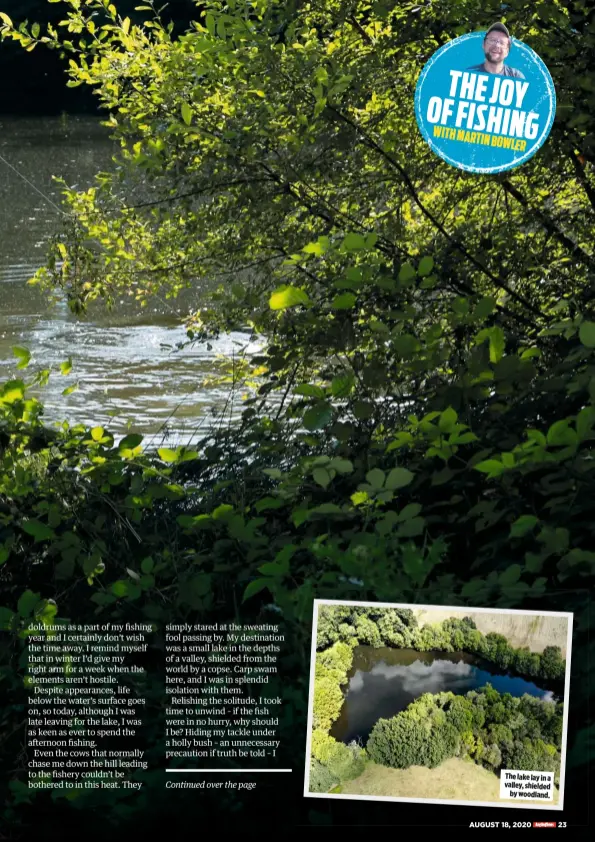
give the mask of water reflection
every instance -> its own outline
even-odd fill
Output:
[[[354,649],[354,660],[349,676],[349,682],[341,714],[331,730],[331,735],[342,741],[348,742],[355,739],[365,743],[374,724],[380,718],[391,718],[424,693],[452,692],[462,694],[490,683],[498,692],[518,697],[528,694],[544,700],[554,700],[557,696],[550,690],[544,689],[529,681],[500,671],[493,665],[469,653],[419,652],[414,650],[365,647]]]
[[[49,310],[47,298],[26,282],[44,262],[47,240],[60,229],[60,213],[33,188],[32,184],[52,201],[59,204],[59,189],[51,176],[63,176],[68,184],[82,189],[91,184],[94,174],[109,167],[114,148],[98,119],[70,117],[66,119],[0,119],[0,154],[22,174],[26,182],[0,160],[0,287],[3,305],[0,309],[0,380],[29,373],[17,371],[11,347],[15,345],[27,346],[33,355],[29,371],[49,368],[56,370],[61,362],[71,357],[73,366],[70,376],[54,375],[39,395],[45,405],[45,420],[108,426],[116,433],[130,430],[153,435],[157,444],[166,436],[169,445],[195,439],[198,426],[205,432],[224,407],[226,419],[237,418],[242,408],[238,395],[231,403],[229,386],[204,386],[202,380],[218,371],[218,357],[254,353],[247,335],[236,333],[211,344],[176,352],[176,345],[187,339],[181,317],[200,301],[201,290],[189,291],[179,300],[155,300],[144,310],[126,300],[110,313],[97,305],[83,321],[73,316],[64,302]],[[77,382],[80,389],[65,397],[63,389]]]

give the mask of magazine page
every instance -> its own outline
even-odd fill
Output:
[[[0,835],[7,840],[120,839],[203,831],[205,817],[220,831],[362,828],[588,829],[593,728],[591,708],[595,402],[595,127],[592,11],[580,0],[478,4],[473,0],[376,0],[0,0],[0,619]]]

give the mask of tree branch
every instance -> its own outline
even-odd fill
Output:
[[[533,304],[507,285],[503,279],[497,276],[471,254],[466,247],[450,234],[421,200],[414,185],[405,169],[375,141],[367,135],[361,127],[335,108],[329,105],[329,109],[361,135],[365,143],[381,155],[392,167],[398,171],[416,205],[437,230],[470,262],[485,275],[499,288],[507,292],[509,296],[515,300],[532,313],[541,317],[543,314]]]

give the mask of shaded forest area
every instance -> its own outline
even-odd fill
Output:
[[[66,86],[67,79],[66,70],[67,63],[58,51],[37,49],[27,54],[16,42],[2,41],[0,45],[0,76],[4,81],[0,103],[0,114],[9,115],[51,116],[63,113],[74,114],[93,114],[98,112],[97,101],[90,89],[82,87],[70,88]],[[26,21],[30,25],[37,21],[44,29],[46,24],[55,25],[66,16],[67,8],[59,2],[50,3],[46,0],[0,0],[0,10],[9,16],[16,25]],[[175,32],[184,31],[192,20],[196,20],[200,17],[195,0],[172,0],[157,7],[164,6],[161,17],[164,22],[173,24]],[[130,17],[134,23],[139,23],[146,18],[146,13],[134,11],[142,0],[120,0],[118,7],[122,14]]]

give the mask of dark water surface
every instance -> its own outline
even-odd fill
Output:
[[[99,171],[110,169],[115,149],[99,119],[92,118],[0,118],[0,383],[24,375],[28,380],[38,370],[49,368],[56,372],[61,362],[72,358],[72,374],[52,376],[48,385],[37,394],[45,406],[47,424],[60,420],[108,427],[114,432],[138,431],[156,446],[187,442],[217,423],[213,417],[224,410],[226,421],[236,417],[243,407],[237,396],[231,402],[229,386],[204,382],[221,371],[221,361],[255,353],[248,336],[240,333],[179,352],[175,346],[186,339],[183,316],[200,303],[202,290],[196,289],[179,299],[155,298],[143,309],[124,300],[111,313],[96,305],[85,319],[74,317],[63,300],[50,309],[47,296],[26,282],[44,262],[48,240],[61,229],[60,201],[60,188],[52,176],[62,176],[70,187],[88,188]],[[26,346],[33,354],[28,370],[17,371],[12,346]],[[79,389],[64,397],[61,391],[77,382]]]
[[[553,692],[524,679],[499,670],[495,665],[469,653],[423,652],[406,649],[378,648],[360,646],[355,649],[352,667],[348,675],[349,681],[341,714],[331,729],[331,735],[344,743],[359,739],[364,745],[377,719],[393,717],[424,693],[452,692],[461,695],[490,683],[499,693],[509,693],[516,698],[527,694],[546,700],[557,700]]]

